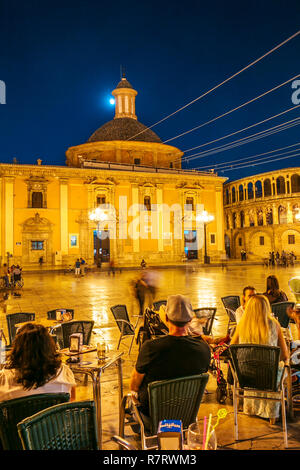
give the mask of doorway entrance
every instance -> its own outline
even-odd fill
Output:
[[[94,230],[94,258],[95,262],[98,266],[99,263],[105,262],[109,262],[110,260],[110,247],[109,230],[104,230],[100,231]]]
[[[228,235],[226,233],[225,238],[225,251],[228,258],[232,257],[231,256],[230,243],[230,239]]]
[[[195,230],[184,230],[184,249],[187,259],[198,259],[197,235],[197,231]]]

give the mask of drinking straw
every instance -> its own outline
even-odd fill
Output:
[[[202,450],[206,449],[205,448],[206,437],[207,427],[207,418],[208,417],[204,416],[204,420],[203,435],[203,441]]]
[[[207,450],[208,443],[210,435],[210,431],[212,418],[212,414],[210,412],[209,417],[209,418],[207,430],[205,445],[205,449],[203,450]]]

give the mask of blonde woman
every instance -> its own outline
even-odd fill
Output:
[[[232,338],[231,344],[256,344],[274,346],[279,346],[281,351],[280,360],[286,362],[289,360],[289,353],[280,325],[276,319],[272,317],[270,304],[267,298],[263,295],[254,295],[247,302],[244,313],[240,321]],[[244,413],[270,419],[270,423],[274,424],[279,415],[280,403],[273,402],[268,400],[261,400],[252,399],[244,399]],[[278,384],[282,373],[283,364],[280,364],[278,375]],[[257,393],[253,392],[253,396],[261,397],[268,396],[263,393]]]

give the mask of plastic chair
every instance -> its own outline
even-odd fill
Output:
[[[6,317],[9,336],[10,346],[11,346],[13,342],[16,335],[17,329],[16,324],[24,322],[34,321],[35,319],[35,313],[25,313],[21,312],[19,313],[7,314]]]
[[[51,406],[61,403],[68,402],[71,396],[67,393],[54,393],[52,394],[38,394],[0,402],[0,438],[3,450],[22,450],[22,445],[18,434],[17,425],[23,419]]]
[[[206,322],[204,326],[203,324],[203,333],[206,335],[210,335],[212,331],[212,328],[216,313],[217,309],[215,308],[208,308],[204,307],[206,308],[200,308],[194,309],[194,312],[197,318],[202,319],[206,319]]]
[[[126,425],[139,424],[140,428],[142,449],[144,450],[157,448],[157,443],[156,434],[159,422],[164,419],[174,419],[181,420],[183,424],[183,429],[186,430],[191,423],[196,421],[197,415],[207,382],[209,376],[207,372],[202,374],[161,381],[152,382],[148,386],[149,405],[150,415],[149,423],[145,426],[142,415],[139,411],[138,406],[134,404],[130,393],[124,396],[121,405],[119,427],[119,435],[122,440],[124,437],[124,428]],[[131,399],[133,411],[137,419],[137,422],[130,421],[125,423],[127,399]],[[151,445],[147,446],[148,442]]]
[[[235,312],[237,308],[241,305],[240,301],[240,297],[235,295],[231,295],[231,296],[222,297],[221,299],[225,309],[229,309],[234,312]]]
[[[22,444],[24,450],[98,450],[97,439],[97,431],[95,405],[93,401],[84,401],[80,402],[71,402],[50,407],[30,417],[23,420],[17,425],[18,431]]]
[[[117,350],[118,350],[122,339],[125,337],[132,336],[132,338],[129,349],[129,356],[131,351],[133,343],[135,336],[135,331],[137,327],[139,319],[144,317],[139,315],[134,315],[137,319],[135,325],[132,324],[129,317],[126,305],[116,305],[112,307],[111,306],[111,310],[120,332],[120,335],[118,343]]]
[[[75,320],[77,321],[71,321],[62,323],[58,326],[53,328],[52,333],[56,335],[60,348],[69,348],[70,344],[70,335],[76,333],[83,333],[83,345],[89,345],[94,324],[94,321],[81,321]]]
[[[274,315],[280,324],[281,328],[289,328],[290,318],[287,314],[287,308],[291,307],[293,308],[295,304],[293,303],[295,302],[277,302],[279,303],[274,303],[271,305],[271,309]]]
[[[295,278],[291,278],[288,283],[291,291],[294,295],[297,303],[300,303],[300,277],[293,277]]]
[[[166,305],[167,304],[167,300],[162,300],[154,302],[153,303],[153,310],[158,311],[159,311],[159,310],[162,305]]]
[[[68,313],[71,313],[72,315],[72,321],[74,318],[74,309],[64,309],[61,308],[57,309],[51,310],[47,312],[47,318],[50,320],[56,320],[56,312],[58,311],[65,310],[67,314]]]
[[[277,386],[277,379],[280,356],[280,347],[249,344],[237,344],[229,346],[229,350],[231,359],[230,364],[234,378],[233,393],[234,418],[235,440],[238,441],[238,398],[254,398],[246,393],[250,391],[259,392],[272,392],[272,398],[264,398],[254,397],[257,399],[277,401],[281,402],[281,408],[284,442],[285,447],[288,447],[285,400],[286,387],[284,381],[287,376],[289,367],[285,366],[280,382],[279,386]]]

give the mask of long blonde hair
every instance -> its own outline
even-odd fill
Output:
[[[253,295],[248,301],[238,327],[239,335],[239,343],[268,344],[270,335],[270,321],[273,322],[269,300],[264,295]]]

